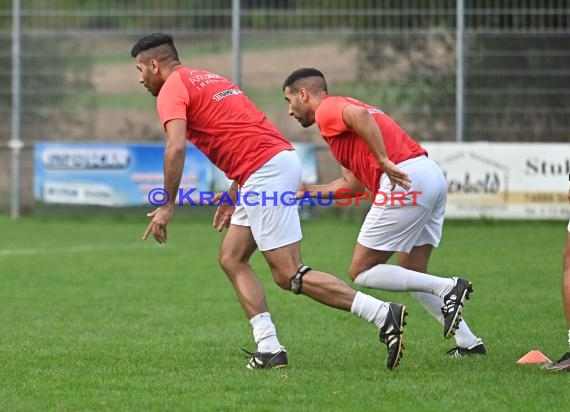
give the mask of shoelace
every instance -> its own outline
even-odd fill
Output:
[[[261,360],[260,360],[256,357],[256,353],[251,352],[246,349],[242,347],[241,349],[247,354],[246,358],[250,358],[248,362],[248,366],[250,369],[253,368],[257,368],[262,367],[262,365]]]
[[[247,355],[251,356],[255,356],[255,353],[251,352],[246,349],[242,347],[241,350],[245,352]]]

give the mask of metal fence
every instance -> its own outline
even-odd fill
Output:
[[[240,18],[241,32],[239,54],[241,64],[238,71],[232,43],[232,0],[171,0],[159,3],[152,0],[5,0],[0,3],[0,64],[5,68],[0,74],[0,207],[6,210],[10,183],[10,153],[5,149],[14,129],[13,73],[9,70],[14,60],[13,3],[20,2],[21,26],[19,69],[21,121],[18,135],[24,143],[21,186],[24,205],[32,208],[31,144],[38,140],[98,141],[142,141],[164,139],[155,111],[155,102],[137,82],[137,72],[128,52],[138,37],[155,30],[173,33],[183,64],[208,69],[239,81],[243,89],[291,140],[320,141],[316,128],[302,129],[287,114],[281,91],[282,80],[295,68],[313,66],[325,72],[332,93],[351,95],[383,108],[419,141],[445,141],[460,138],[466,141],[570,141],[570,2],[566,0],[306,0],[241,0]],[[336,173],[336,169],[324,156],[322,175]],[[464,4],[458,20],[458,5]]]

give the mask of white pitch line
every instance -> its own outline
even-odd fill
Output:
[[[75,253],[97,251],[101,251],[123,249],[128,249],[143,248],[142,245],[127,244],[129,245],[81,245],[52,248],[38,248],[16,249],[0,249],[0,257],[11,256],[20,256],[25,255],[30,256],[43,254],[60,253]],[[144,247],[147,251],[150,248]]]

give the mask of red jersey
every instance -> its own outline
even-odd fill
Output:
[[[278,153],[284,150],[295,150],[280,132],[238,87],[228,80],[216,74],[181,66],[169,76],[160,90],[157,101],[157,110],[163,126],[169,121],[175,119],[185,119],[187,123],[187,139],[209,158],[211,162],[224,172],[227,177],[243,185],[249,176]]]
[[[344,108],[350,104],[367,108],[379,127],[381,131],[388,158],[396,164],[423,155],[427,155],[427,151],[423,148],[409,136],[405,132],[398,124],[379,109],[349,97],[331,96],[325,96],[315,113],[315,120],[322,136],[329,146],[332,154],[341,165],[352,172],[359,181],[363,183],[368,190],[374,192],[378,190],[380,176],[383,172],[372,152],[364,140],[357,135],[353,130],[348,128],[344,122],[342,116]]]

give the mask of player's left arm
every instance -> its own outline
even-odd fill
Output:
[[[225,193],[218,193],[212,201],[214,204],[218,204],[213,220],[213,227],[220,232],[225,228],[228,228],[231,222],[231,217],[233,214],[237,200],[238,183],[234,181],[226,193],[228,199],[221,200]]]
[[[408,190],[411,182],[406,173],[401,170],[388,158],[381,131],[379,127],[372,116],[365,107],[350,104],[344,107],[342,116],[344,123],[366,142],[383,171],[388,175],[394,189],[396,184]]]
[[[144,241],[151,232],[157,242],[161,244],[167,242],[167,232],[166,228],[172,215],[183,171],[186,153],[186,119],[174,119],[167,122],[165,126],[167,135],[167,140],[164,155],[164,188],[168,197],[168,202],[146,215],[152,219],[147,228],[143,236]]]

